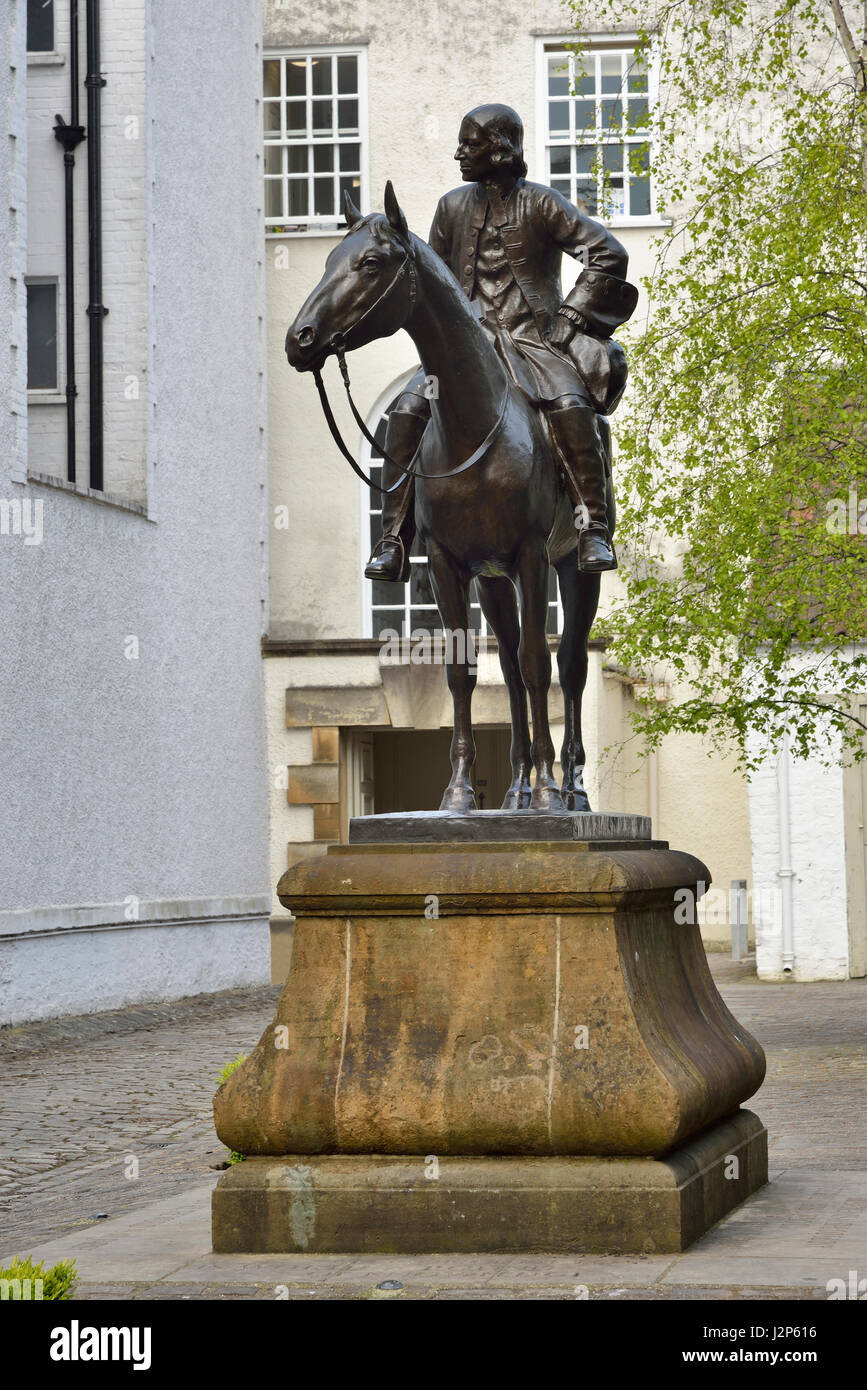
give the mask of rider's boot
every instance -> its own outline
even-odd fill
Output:
[[[578,531],[578,569],[586,573],[597,573],[617,569],[617,561],[611,537],[606,502],[606,473],[604,449],[595,412],[591,407],[575,404],[567,408],[548,411],[548,416],[575,511],[575,524]]]
[[[374,546],[364,573],[369,579],[405,583],[410,577],[410,552],[415,533],[414,502],[414,480],[408,477],[402,484],[382,497],[382,517],[383,535]],[[389,417],[384,450],[399,466],[408,467],[418,447],[428,419],[417,414],[393,411]],[[389,488],[400,481],[402,474],[383,459],[383,486]]]

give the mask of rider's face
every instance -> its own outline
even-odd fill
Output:
[[[474,122],[465,120],[460,127],[458,146],[454,158],[459,162],[463,181],[482,181],[497,170],[498,162],[494,157],[495,151],[490,140]]]

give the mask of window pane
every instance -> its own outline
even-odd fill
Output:
[[[331,56],[326,57],[316,57],[311,60],[312,82],[312,94],[317,95],[330,95],[332,91],[332,65]]]
[[[552,135],[568,133],[569,127],[569,120],[568,103],[564,101],[551,101],[549,105],[549,130]]]
[[[581,59],[576,57],[575,90],[579,95],[591,95],[596,91],[595,80],[595,68],[593,56],[587,55],[587,70],[583,73],[580,67]]]
[[[280,107],[278,102],[274,101],[265,101],[263,105],[265,138],[268,139],[280,134]]]
[[[304,135],[307,129],[306,120],[306,102],[286,102],[286,124],[287,132],[291,135]]]
[[[571,183],[569,178],[562,178],[552,177],[551,182],[551,186],[565,197],[571,200]]]
[[[577,204],[587,215],[595,216],[598,210],[597,193],[595,182],[583,181],[577,183],[576,198]]]
[[[288,204],[290,217],[306,216],[309,210],[308,189],[307,180],[291,179],[288,182]]]
[[[360,169],[360,157],[361,149],[360,144],[346,144],[338,147],[339,151],[339,167],[341,171],[352,172],[358,172]]]
[[[597,157],[597,149],[595,145],[585,145],[576,148],[576,171],[579,175],[590,173]]]
[[[283,150],[281,146],[266,146],[264,153],[265,169],[265,174],[275,176],[282,174],[283,170],[282,163]]]
[[[358,206],[360,195],[360,176],[347,176],[341,177],[339,182],[341,203],[340,208],[341,216],[343,209],[343,196],[344,192],[348,192],[352,198],[354,203]]]
[[[556,604],[551,604],[548,609],[546,628],[547,634],[556,634],[558,630],[557,621],[557,611]]]
[[[333,182],[332,177],[314,178],[314,213],[334,215],[334,203]]]
[[[305,59],[289,59],[286,64],[286,92],[289,97],[302,97],[306,95],[306,69],[307,65]]]
[[[330,145],[328,146],[314,146],[313,151],[313,167],[315,172],[321,173],[333,171],[334,165],[334,147]]]
[[[614,129],[619,131],[622,127],[623,107],[621,100],[607,100],[603,99],[600,104],[600,123],[602,131]]]
[[[568,58],[563,55],[548,58],[548,96],[568,96],[569,92],[568,65]]]
[[[649,104],[646,98],[633,98],[629,101],[628,108],[628,114],[627,118],[632,128],[640,129],[647,126],[649,122]]]
[[[648,85],[647,66],[645,60],[630,57],[628,61],[628,79],[627,84],[629,92],[648,92]]]
[[[372,548],[382,536],[382,526],[381,513],[377,512],[370,514],[370,543]]]
[[[575,101],[575,118],[576,130],[594,130],[596,126],[596,104],[594,100]]]
[[[624,181],[622,177],[613,177],[605,190],[606,215],[610,217],[621,216],[625,215],[625,198]]]
[[[287,151],[288,157],[288,173],[306,173],[308,170],[308,148],[305,146],[290,146]]]
[[[405,585],[382,581],[373,581],[371,603],[377,607],[387,607],[404,601]]]
[[[603,166],[606,171],[622,173],[623,169],[623,164],[624,146],[618,143],[616,144],[607,144],[602,147],[603,151]]]
[[[372,617],[373,621],[373,637],[379,639],[386,631],[397,632],[400,636],[404,635],[404,610],[400,608],[381,610],[374,610]]]
[[[350,136],[358,133],[359,127],[359,108],[357,99],[340,99],[337,104],[338,108],[338,135],[343,136]]]
[[[629,146],[629,168],[632,173],[640,177],[648,175],[650,171],[650,144],[634,144]]]
[[[264,81],[263,92],[265,97],[278,97],[280,93],[280,59],[272,59],[264,61]]]
[[[649,216],[651,211],[650,202],[650,178],[630,180],[630,214],[634,216]]]
[[[283,217],[282,198],[282,179],[266,179],[265,186],[265,212],[267,218],[279,218]]]
[[[571,151],[569,147],[552,149],[550,153],[550,170],[552,175],[569,175],[571,166]]]
[[[601,54],[601,92],[606,93],[619,92],[621,85],[621,59],[620,55]]]
[[[313,101],[312,105],[313,121],[313,134],[319,136],[332,134],[332,103],[330,99]]]
[[[32,52],[51,52],[54,46],[54,25],[53,0],[28,0],[27,15],[27,51]]]
[[[41,389],[52,389],[57,387],[57,344],[56,340],[57,288],[55,284],[27,285],[28,376],[27,381],[28,388]]]
[[[338,92],[342,94],[354,94],[358,92],[358,64],[356,56],[338,56],[337,64]]]

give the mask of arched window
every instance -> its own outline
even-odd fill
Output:
[[[437,632],[442,630],[442,623],[436,605],[430,580],[427,555],[417,535],[410,556],[411,569],[410,580],[405,584],[364,580],[368,591],[364,607],[365,619],[365,636],[379,638],[384,632],[395,632],[402,637],[409,637],[414,632]],[[382,484],[382,454],[389,415],[413,373],[406,374],[375,409],[366,424],[376,440],[375,448],[363,441],[360,463],[376,484]],[[361,531],[365,562],[370,549],[382,536],[381,495],[362,484],[363,499],[362,504],[368,523]],[[548,633],[556,634],[562,630],[562,610],[554,568],[549,572],[549,590]],[[480,607],[474,582],[471,592],[471,626],[482,636],[488,636],[489,629]]]

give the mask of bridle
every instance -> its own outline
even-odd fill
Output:
[[[427,474],[417,467],[405,467],[392,458],[371,434],[352,397],[349,374],[346,359],[347,338],[357,331],[366,318],[390,297],[406,275],[408,279],[410,304],[409,315],[413,311],[417,298],[417,279],[412,248],[406,245],[404,258],[387,287],[348,330],[333,334],[326,348],[336,355],[349,406],[355,421],[368,444],[380,452],[384,461],[402,475],[390,488],[382,488],[365,474],[344,442],[330,405],[320,368],[314,368],[313,374],[324,416],[336,445],[355,473],[368,487],[384,496],[398,490],[409,478],[420,477],[431,480],[451,478],[465,471],[481,460],[488,451],[502,426],[509,397],[507,384],[497,420],[489,433],[471,456],[458,466],[445,473]]]

